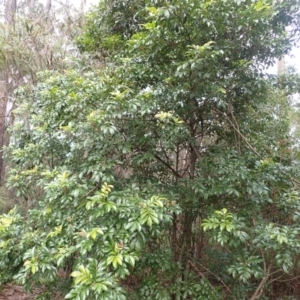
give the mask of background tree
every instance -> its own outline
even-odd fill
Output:
[[[14,116],[12,112],[16,105],[14,92],[17,88],[25,83],[29,86],[35,85],[36,81],[36,74],[40,71],[48,69],[58,69],[62,70],[67,64],[66,58],[72,51],[73,57],[77,56],[73,48],[71,48],[72,40],[71,36],[76,34],[68,24],[74,22],[78,25],[76,30],[80,29],[80,13],[70,6],[68,9],[68,20],[58,12],[63,8],[63,4],[50,11],[51,5],[51,1],[47,2],[45,7],[37,1],[5,1],[5,22],[0,25],[2,30],[0,36],[1,43],[0,52],[1,79],[3,88],[1,90],[1,119],[0,123],[1,149],[9,143],[9,135],[6,129],[8,124],[12,124]],[[2,187],[5,180],[5,165],[1,155],[0,162],[1,177],[0,180]],[[28,130],[29,125],[28,121],[25,130]]]
[[[6,131],[6,125],[8,117],[7,113],[8,111],[8,102],[9,86],[8,88],[9,82],[9,77],[7,68],[1,68],[0,78],[1,84],[0,107],[1,111],[0,122],[0,147],[1,151],[0,160],[0,182],[3,182],[5,171],[5,167],[3,159],[2,151],[4,146],[8,144],[8,137]],[[14,28],[15,24],[15,19],[17,0],[11,0],[6,2],[5,11],[5,21],[8,26]],[[7,35],[7,31],[3,34]]]
[[[15,209],[1,218],[1,269],[6,270],[9,264],[11,272],[1,272],[2,282],[13,279],[29,288],[42,283],[50,289],[62,281],[58,274],[65,274],[66,298],[73,299],[270,299],[276,295],[299,295],[285,282],[296,282],[298,276],[299,238],[299,184],[298,161],[289,132],[289,96],[297,89],[298,81],[295,76],[294,84],[266,75],[264,69],[289,50],[298,39],[299,4],[297,0],[281,3],[270,1],[215,1],[183,0],[177,1],[102,1],[88,17],[84,33],[76,40],[80,50],[91,54],[90,65],[78,64],[69,70],[45,72],[39,76],[37,85],[28,94],[25,88],[18,91],[20,104],[15,114],[30,116],[30,135],[24,135],[24,120],[20,117],[12,128],[12,141],[7,150],[7,158],[10,163],[9,187],[15,189],[22,198],[31,200],[31,208],[24,218]],[[292,32],[284,31],[288,25]]]

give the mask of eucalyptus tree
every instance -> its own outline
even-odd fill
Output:
[[[8,144],[7,143],[6,124],[8,118],[7,114],[8,108],[9,78],[8,69],[1,64],[0,77],[1,86],[0,97],[0,107],[1,111],[0,120],[0,148],[2,152],[4,146]],[[10,0],[6,2],[5,9],[5,23],[10,27],[14,28],[15,24],[15,19],[17,0]],[[3,182],[3,179],[5,171],[5,167],[2,153],[0,155],[0,182]],[[7,35],[7,32],[3,33]]]
[[[52,1],[48,0],[45,6],[38,1],[24,1],[8,0],[4,2],[5,8],[5,15],[4,22],[0,23],[1,30],[0,37],[0,62],[2,87],[1,92],[1,110],[0,133],[1,138],[0,149],[3,149],[3,146],[8,144],[9,136],[6,129],[8,124],[13,122],[13,110],[16,104],[14,92],[18,87],[25,84],[29,86],[36,84],[36,73],[49,69],[63,69],[67,63],[67,58],[72,52],[72,56],[76,57],[76,52],[72,46],[72,35],[77,34],[80,29],[80,25],[77,21],[81,18],[80,13],[72,8],[68,6],[68,19],[58,11],[64,8],[64,4],[55,7],[51,10]],[[1,154],[0,163],[0,181],[3,186],[4,180],[4,171],[5,167]],[[71,30],[70,22],[78,25],[75,30]]]
[[[78,62],[78,67],[60,72],[46,72],[39,75],[38,84],[29,94],[20,89],[19,94],[21,105],[16,113],[30,115],[31,132],[25,132],[22,117],[11,129],[13,140],[7,151],[10,168],[9,186],[17,191],[19,196],[31,200],[31,207],[25,219],[15,209],[0,219],[1,228],[0,269],[5,271],[10,264],[12,272],[0,272],[2,282],[12,278],[30,288],[38,284],[54,287],[64,279],[68,299],[272,299],[277,288],[289,294],[288,282],[293,282],[298,276],[297,262],[300,252],[299,233],[299,162],[293,152],[289,129],[287,97],[296,88],[283,83],[265,75],[265,68],[289,51],[299,38],[299,0],[280,2],[268,0],[228,0],[118,1],[102,1],[88,16],[84,33],[76,39],[79,50],[92,55],[94,65],[84,66]]]

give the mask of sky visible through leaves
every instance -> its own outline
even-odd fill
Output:
[[[53,5],[60,3],[65,3],[69,5],[73,5],[78,9],[82,7],[82,4],[85,12],[93,5],[96,5],[99,1],[100,0],[53,0]],[[285,62],[286,67],[292,66],[296,68],[298,70],[300,70],[300,44],[298,48],[295,47],[290,55],[285,57]],[[4,12],[4,4],[5,0],[0,0],[0,16],[3,16]],[[275,65],[269,68],[268,72],[275,74],[277,73],[277,64],[275,64]],[[48,0],[39,0],[39,2],[45,5],[47,1]]]

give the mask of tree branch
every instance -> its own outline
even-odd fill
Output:
[[[216,108],[215,108],[217,112],[222,114],[227,120],[234,129],[243,140],[251,151],[255,153],[257,156],[261,156],[260,155],[257,151],[248,141],[246,137],[242,134],[237,125],[232,122],[230,118],[229,118],[225,112],[222,112]],[[235,122],[237,123],[236,120]]]
[[[263,292],[264,287],[267,281],[270,276],[271,264],[267,268],[266,262],[264,258],[264,255],[262,254],[263,255],[264,263],[264,271],[265,275],[262,279],[260,283],[256,289],[254,293],[249,300],[254,300],[259,299]]]
[[[171,170],[174,175],[178,178],[182,178],[182,176],[169,164],[162,159],[156,154],[154,154],[154,157],[164,165],[170,170]]]

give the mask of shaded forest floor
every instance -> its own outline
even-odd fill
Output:
[[[32,293],[28,293],[24,292],[23,288],[19,286],[12,284],[7,284],[7,285],[0,287],[0,300],[33,300],[44,292],[45,292],[45,290],[41,288],[37,289],[34,289]],[[65,298],[64,297],[60,295],[56,295],[51,299],[56,300],[62,300]]]

